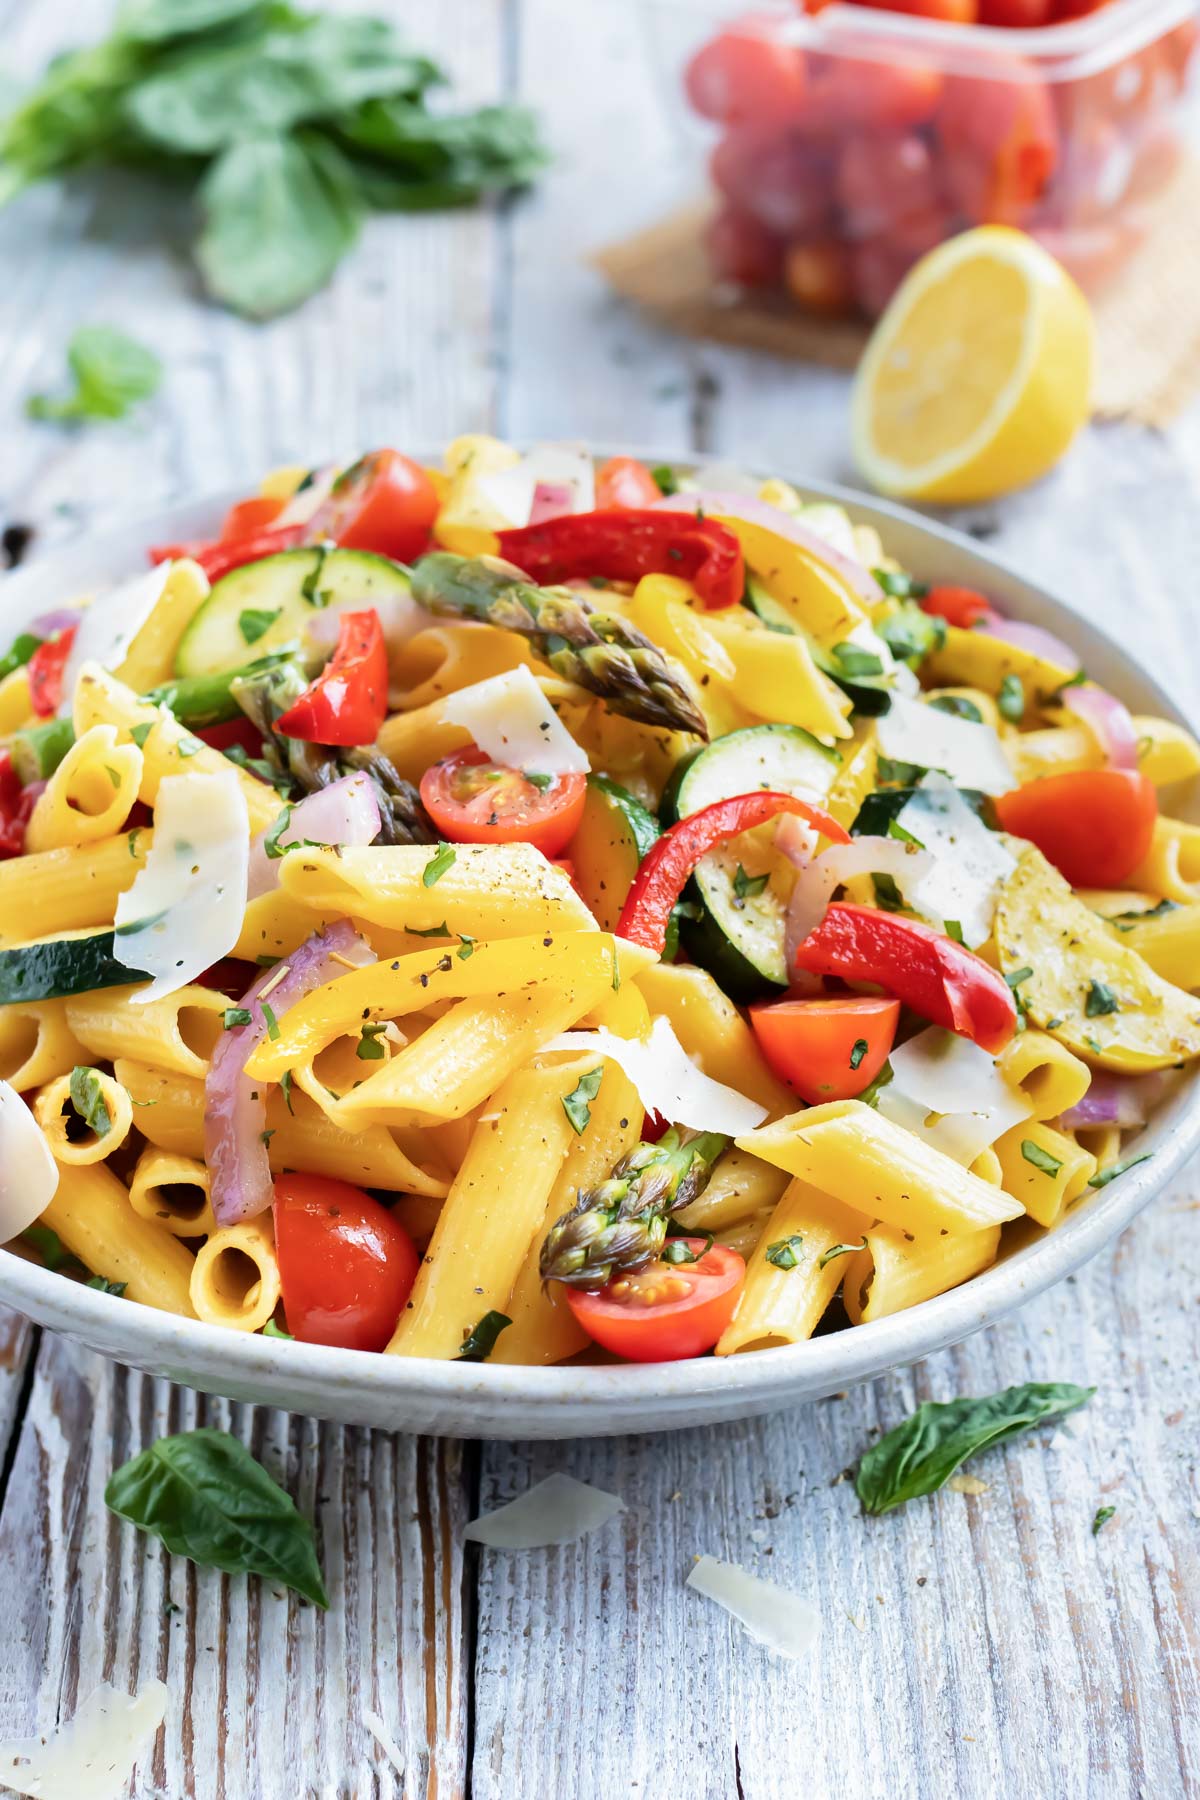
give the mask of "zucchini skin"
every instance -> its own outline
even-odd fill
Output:
[[[127,966],[115,957],[115,932],[105,931],[86,936],[56,938],[0,950],[0,1005],[63,997],[150,979],[147,972]]]

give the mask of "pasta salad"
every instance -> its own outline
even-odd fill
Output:
[[[1137,716],[1090,679],[1070,645],[963,587],[917,582],[872,529],[778,481],[721,476],[470,436],[432,469],[385,449],[346,469],[278,470],[227,516],[219,541],[154,547],[141,575],[39,617],[0,660],[0,1230],[10,1251],[120,1298],[243,1332],[403,1356],[529,1364],[602,1356],[651,1361],[796,1345],[816,1331],[871,1322],[964,1283],[1140,1159],[1135,1135],[1200,1045],[1200,830],[1160,806],[1160,793],[1200,771],[1200,744],[1172,721]]]

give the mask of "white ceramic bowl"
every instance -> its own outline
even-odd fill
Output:
[[[106,1355],[202,1390],[348,1422],[443,1435],[554,1438],[680,1427],[760,1413],[833,1393],[961,1340],[1076,1270],[1126,1227],[1200,1144],[1200,1075],[1193,1073],[1138,1139],[1151,1158],[1079,1203],[1059,1228],[1024,1245],[965,1285],[906,1312],[797,1346],[730,1358],[652,1365],[529,1368],[404,1359],[290,1343],[208,1327],[94,1292],[0,1250],[0,1301]],[[889,551],[916,575],[983,588],[1011,615],[1043,625],[1077,646],[1090,675],[1139,710],[1188,721],[1130,655],[1066,606],[961,535],[886,504],[831,486],[810,483],[802,492],[842,502],[856,518],[879,527]],[[137,570],[148,544],[212,535],[231,496],[217,496],[78,544],[0,582],[0,635],[6,640],[39,612],[92,585]]]

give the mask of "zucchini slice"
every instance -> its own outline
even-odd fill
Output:
[[[122,964],[114,955],[114,934],[112,930],[67,933],[0,950],[0,1005],[69,996],[150,979],[144,971]]]
[[[564,854],[575,864],[575,885],[603,931],[613,931],[639,866],[660,833],[654,817],[634,796],[610,778],[594,774],[588,777],[584,808],[579,827]]]
[[[407,573],[389,558],[362,551],[308,548],[282,552],[234,570],[217,582],[185,632],[176,654],[175,675],[194,676],[225,672],[262,657],[301,637],[305,623],[315,610],[367,608],[384,596],[409,594],[411,585]]]
[[[687,897],[700,903],[701,917],[682,921],[683,940],[693,960],[710,971],[733,1000],[748,1000],[787,982],[784,954],[784,916],[789,884],[777,883],[779,860],[773,851],[773,822],[724,843],[701,859]],[[834,783],[842,758],[798,726],[766,725],[744,728],[717,739],[687,764],[672,795],[673,812],[682,818],[720,800],[761,789],[785,792],[820,804]]]

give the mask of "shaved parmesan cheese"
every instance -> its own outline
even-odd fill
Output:
[[[575,1541],[626,1510],[620,1498],[557,1472],[506,1505],[467,1524],[465,1538],[498,1549],[531,1549]]]
[[[234,769],[215,773],[194,773],[163,778],[154,805],[154,837],[144,865],[131,887],[118,898],[115,917],[116,951],[129,966],[146,971],[153,979],[130,996],[137,1005],[172,994],[230,952],[240,935],[247,896],[249,853],[249,823],[246,803]]]
[[[74,1718],[43,1736],[0,1743],[0,1781],[9,1789],[32,1800],[115,1800],[127,1791],[134,1766],[145,1755],[165,1717],[168,1690],[163,1682],[151,1679],[132,1698],[103,1683],[79,1706]]]
[[[930,1027],[891,1053],[892,1080],[877,1094],[878,1111],[967,1167],[1001,1135],[1032,1115],[1032,1105],[1022,1091],[1009,1085],[987,1053],[971,1041],[939,1027]]]
[[[876,738],[879,750],[887,757],[944,772],[954,784],[994,795],[1006,792],[1013,786],[1013,774],[996,731],[991,726],[960,718],[922,702],[896,694],[887,713],[876,720]]]
[[[753,1129],[766,1118],[768,1109],[705,1075],[685,1052],[667,1018],[656,1017],[648,1039],[621,1039],[605,1029],[564,1032],[542,1046],[542,1053],[561,1051],[592,1051],[617,1063],[635,1087],[646,1112],[655,1112],[672,1124],[734,1135]]]
[[[364,1710],[362,1717],[363,1724],[375,1739],[398,1775],[403,1776],[405,1772],[404,1762],[398,1747],[379,1714],[371,1710]]]
[[[515,463],[505,468],[485,472],[478,477],[477,488],[487,503],[513,527],[522,527],[530,522],[535,492],[540,487],[563,487],[569,490],[568,503],[561,509],[568,513],[591,512],[595,505],[594,465],[590,453],[580,445],[565,443],[539,445]]]
[[[739,1566],[706,1555],[699,1558],[684,1584],[713,1600],[741,1622],[750,1636],[776,1653],[793,1659],[808,1654],[819,1636],[821,1617],[813,1606],[791,1591],[751,1574]]]
[[[124,659],[134,639],[162,596],[171,574],[171,562],[162,562],[99,598],[82,612],[64,671],[60,715],[70,717],[76,680],[84,663],[93,659],[109,670],[115,670]]]
[[[988,829],[965,799],[944,776],[931,772],[922,779],[919,791],[898,814],[896,824],[932,854],[933,866],[914,882],[901,885],[909,906],[937,925],[954,919],[961,927],[965,944],[974,950],[991,935],[999,890],[1016,865],[1002,837]]]
[[[590,766],[586,755],[561,723],[527,665],[461,689],[442,702],[442,719],[467,729],[477,745],[494,763],[529,772],[551,774],[586,773]]]
[[[32,1225],[53,1197],[58,1185],[59,1172],[42,1131],[20,1095],[8,1083],[0,1082],[0,1242],[8,1242]]]

